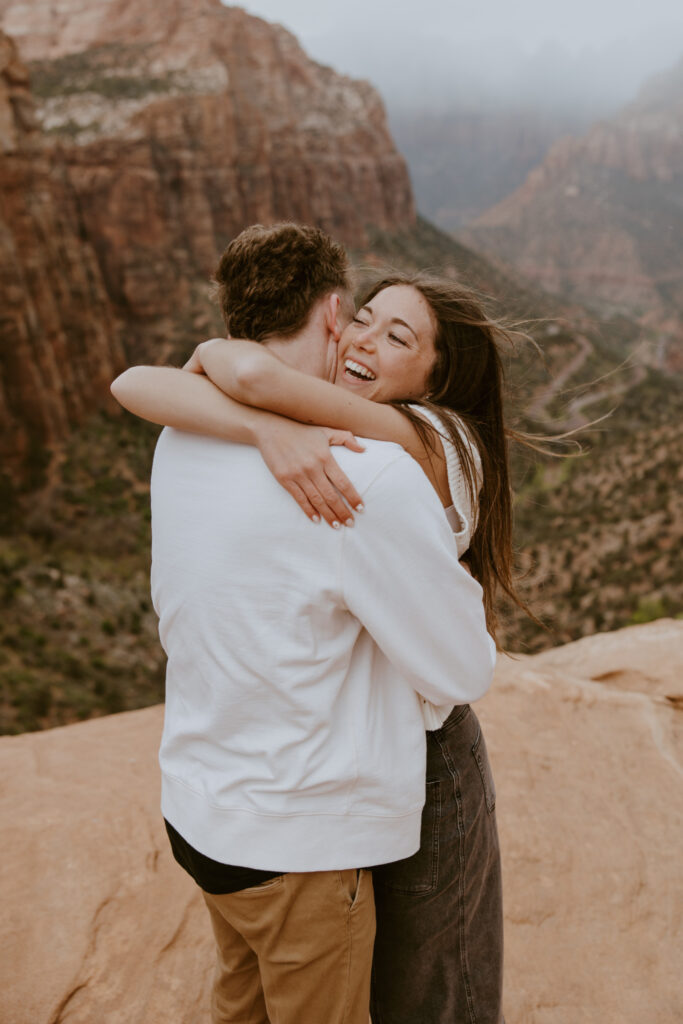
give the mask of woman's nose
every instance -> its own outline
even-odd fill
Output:
[[[356,340],[359,347],[368,350],[374,349],[375,345],[375,341],[373,329],[369,326],[358,335]]]

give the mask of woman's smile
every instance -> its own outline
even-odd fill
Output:
[[[344,363],[344,369],[346,374],[350,376],[352,380],[368,381],[372,381],[376,380],[376,374],[366,365],[347,354]]]

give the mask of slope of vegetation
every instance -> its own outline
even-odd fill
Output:
[[[4,480],[0,559],[0,732],[16,733],[146,705],[163,699],[164,662],[149,594],[149,474],[157,429],[115,409],[113,402],[74,433],[62,451],[33,453],[29,485],[19,492]],[[525,598],[548,627],[544,630],[516,609],[503,608],[503,640],[512,651],[533,651],[597,631],[682,612],[683,582],[680,560],[682,509],[680,424],[683,404],[680,382],[650,370],[635,374],[628,365],[596,386],[604,391],[602,400],[582,411],[592,417],[619,402],[613,416],[585,435],[585,455],[556,461],[517,448],[513,454],[516,497],[516,545]],[[462,275],[490,297],[497,312],[535,320],[531,327],[544,355],[528,343],[507,355],[511,413],[517,425],[546,432],[573,419],[572,404],[594,380],[622,365],[639,339],[639,332],[626,320],[600,324],[588,321],[584,312],[519,288],[513,279],[423,221],[414,231],[374,236],[371,250],[353,254],[364,275],[384,264],[407,268],[427,267]],[[176,324],[175,341],[158,346],[159,358],[179,363],[195,342],[215,332],[216,317]],[[555,392],[552,383],[574,357],[576,370]]]

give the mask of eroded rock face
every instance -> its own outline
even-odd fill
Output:
[[[581,138],[566,138],[558,142],[520,188],[474,221],[467,235],[474,244],[505,259],[549,290],[610,310],[624,311],[665,327],[672,315],[683,322],[683,285],[679,271],[682,254],[683,218],[681,203],[683,187],[683,62],[645,88],[637,101],[612,120],[599,123]]]
[[[58,150],[45,146],[38,127],[26,66],[20,61],[13,41],[0,31],[0,335],[0,454],[8,466],[20,465],[33,441],[50,442],[60,438],[78,421],[123,364],[123,356],[112,321],[112,312],[92,246],[83,238],[76,197]]]
[[[683,622],[664,621],[589,638],[532,657],[501,661],[491,694],[478,706],[496,776],[506,898],[506,1016],[531,1024],[619,1021],[623,1024],[672,1024],[683,1015],[678,957],[682,931],[674,894],[679,889],[682,829],[680,704],[683,700]],[[192,883],[172,859],[160,819],[157,753],[163,710],[157,707],[45,732],[0,740],[0,819],[3,835],[3,913],[0,925],[0,975],[6,1024],[91,1024],[96,1021],[155,1024],[206,1019],[213,945],[203,903]]]
[[[3,324],[3,347],[10,353],[3,369],[6,432],[12,449],[25,448],[27,441],[16,420],[22,415],[42,442],[60,438],[78,408],[91,408],[120,365],[112,323],[126,340],[129,361],[161,357],[159,346],[172,335],[182,336],[207,300],[206,284],[226,243],[249,223],[285,220],[316,223],[348,245],[364,244],[368,226],[388,230],[414,224],[415,214],[406,164],[393,145],[380,98],[368,83],[351,80],[311,61],[287,31],[214,0],[170,0],[161,6],[149,0],[104,0],[93,5],[79,0],[38,0],[30,4],[0,0],[0,24],[16,39],[21,57],[29,61],[35,109],[16,55],[3,60],[3,97],[0,101],[0,149],[17,156],[4,161],[2,184],[10,233],[41,273],[23,274],[21,257],[8,247],[6,276],[0,283],[10,307]],[[27,349],[24,336],[43,336],[48,324],[55,333],[64,324],[69,340],[53,341],[37,355]],[[81,376],[61,375],[75,345],[87,365]],[[32,140],[31,175],[22,162],[29,134]]]
[[[208,277],[225,243],[247,224],[283,220],[316,223],[347,244],[365,242],[367,225],[389,229],[413,223],[415,215],[406,165],[391,141],[381,100],[369,84],[352,80],[310,61],[289,32],[213,0],[175,0],[162,6],[123,0],[88,6],[73,0],[54,5],[45,1],[28,18],[25,5],[4,1],[4,18],[30,59],[44,127],[61,138],[90,239],[96,246],[107,284],[117,304],[134,315],[157,315],[184,301],[183,285],[192,274]]]

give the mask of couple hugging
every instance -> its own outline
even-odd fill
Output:
[[[152,592],[168,662],[165,722],[161,747],[162,809],[174,857],[202,889],[216,940],[217,962],[212,998],[213,1024],[366,1024],[371,1011],[373,1024],[501,1024],[502,904],[493,783],[483,736],[470,704],[488,691],[495,661],[493,595],[497,584],[510,591],[510,503],[496,327],[467,289],[446,279],[394,275],[374,285],[355,310],[344,249],[316,228],[284,224],[246,229],[224,251],[216,276],[229,339],[202,343],[184,369],[133,366],[111,385],[118,402],[138,415],[167,426],[157,444],[152,475]]]

